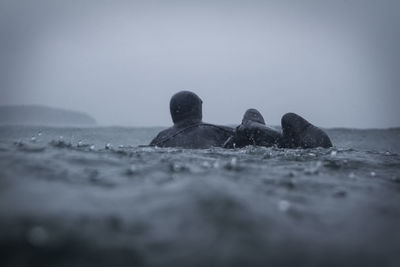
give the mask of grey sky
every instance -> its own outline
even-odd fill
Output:
[[[400,99],[399,57],[400,38],[399,1],[145,1],[28,1],[2,0],[0,8],[0,104],[40,104],[88,112],[104,125],[149,126],[171,124],[168,107],[170,96],[179,90],[193,90],[203,99],[204,120],[211,123],[238,124],[247,107],[260,109],[268,124],[278,125],[283,114],[290,111],[298,113],[317,125],[327,127],[387,127],[400,126],[398,103]]]

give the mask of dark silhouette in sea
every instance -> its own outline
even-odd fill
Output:
[[[254,109],[248,109],[243,116],[242,123],[235,129],[235,133],[225,142],[224,147],[227,148],[238,148],[248,146],[248,145],[263,146],[270,147],[268,146],[278,145],[282,137],[281,133],[273,129],[266,126],[265,122],[263,117],[258,110]]]
[[[283,136],[282,140],[280,142],[280,147],[291,148],[308,148],[323,147],[325,148],[332,147],[331,141],[327,134],[321,129],[313,125],[306,120],[300,116],[294,113],[287,113],[282,117],[281,121]]]
[[[229,127],[210,124],[202,122],[202,101],[195,93],[188,91],[181,91],[172,96],[170,103],[170,112],[174,125],[171,127],[161,132],[151,141],[150,146],[166,147],[199,148],[221,147],[228,148],[237,148],[244,147],[249,145],[269,147],[273,145],[284,148],[300,148],[331,147],[332,144],[327,134],[298,115],[293,113],[288,113],[283,116],[281,121],[282,129],[282,133],[266,126],[264,119],[260,112],[255,109],[251,109],[247,110],[243,117],[242,122],[235,130]]]
[[[222,147],[226,140],[233,135],[233,129],[229,127],[215,125],[202,122],[202,100],[195,93],[188,91],[181,91],[172,96],[170,103],[170,112],[174,125],[171,127],[161,132],[151,141],[150,146],[167,147],[177,147],[197,149],[199,148]]]
[[[250,145],[270,147],[274,145],[283,148],[309,148],[322,147],[327,148],[332,146],[330,139],[324,131],[310,123],[299,115],[292,113],[288,113],[283,116],[281,120],[282,129],[282,133],[266,126],[264,119],[258,110],[254,109],[249,109],[245,113],[241,124],[237,127],[236,127],[234,135],[227,140],[224,145],[225,148],[240,148]]]

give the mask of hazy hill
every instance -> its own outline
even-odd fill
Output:
[[[25,125],[59,126],[92,126],[96,125],[95,119],[85,113],[49,107],[34,105],[24,105],[22,106],[0,106],[0,124]]]

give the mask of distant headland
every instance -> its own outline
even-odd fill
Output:
[[[0,125],[27,125],[50,126],[96,126],[96,120],[92,117],[87,114],[80,112],[44,106],[36,105],[17,105],[13,106],[0,106]]]

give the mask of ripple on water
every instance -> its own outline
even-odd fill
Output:
[[[43,152],[46,150],[46,146],[40,145],[41,144],[30,143],[26,143],[22,141],[17,141],[19,142],[15,142],[14,144],[17,148],[19,151],[28,152]]]

